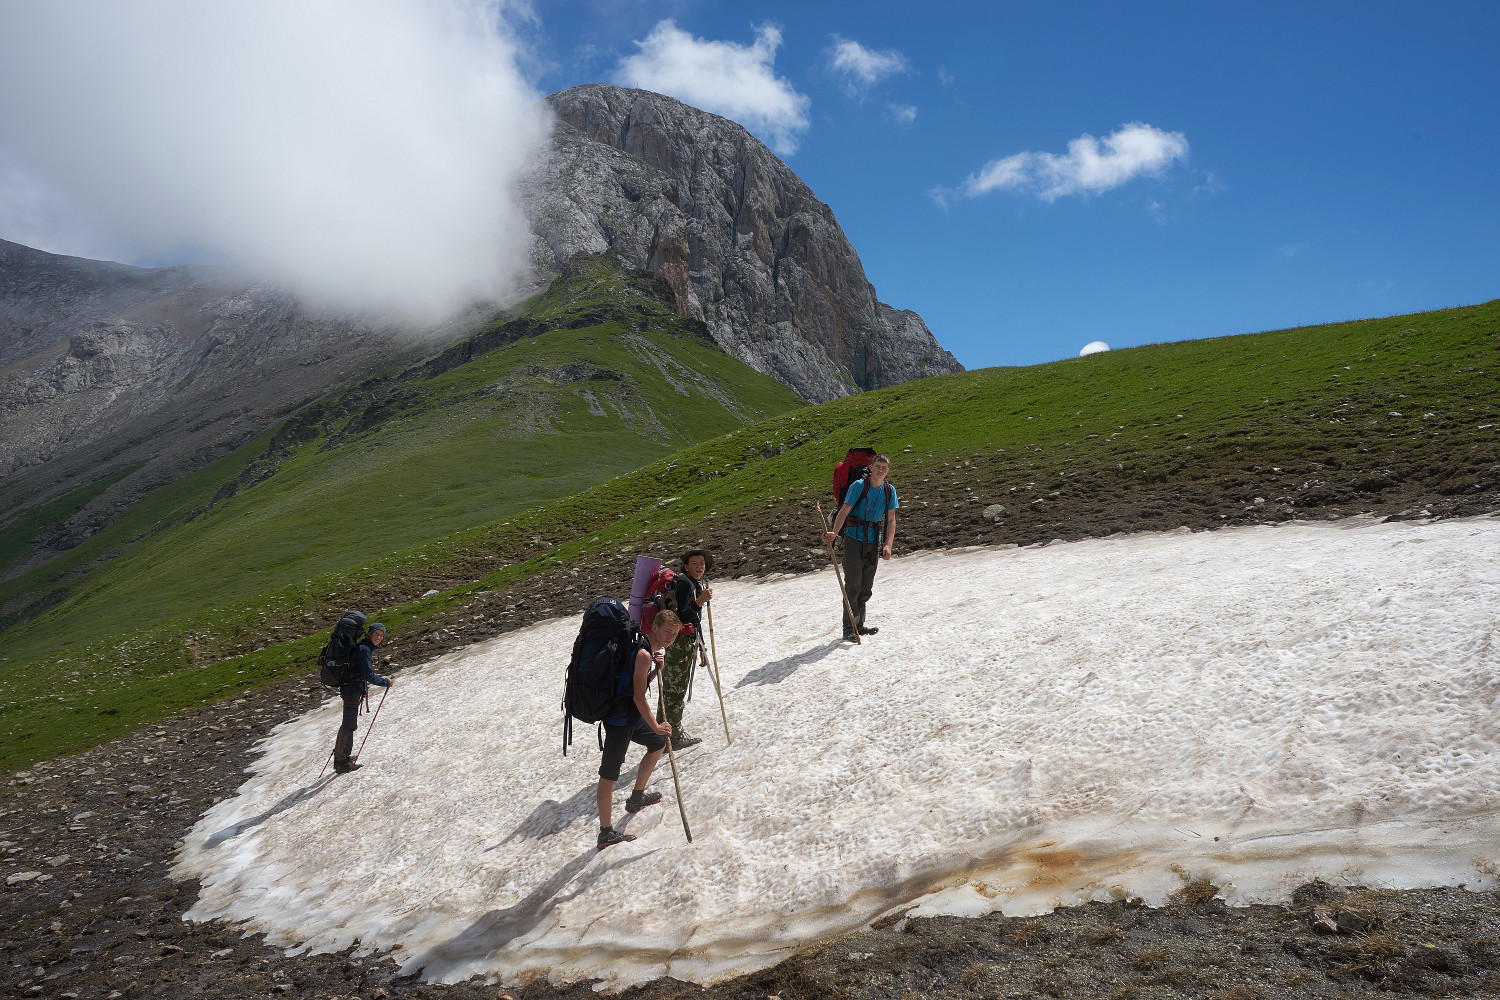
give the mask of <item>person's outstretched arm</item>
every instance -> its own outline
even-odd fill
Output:
[[[360,643],[356,648],[353,656],[360,675],[363,680],[378,686],[388,687],[391,683],[390,679],[377,674],[373,669],[372,663],[374,650]]]
[[[837,513],[832,530],[825,532],[823,537],[824,543],[831,543],[837,536],[841,530],[848,516],[852,510],[852,506],[848,503],[844,503]]]
[[[634,704],[642,717],[657,735],[671,736],[671,724],[665,722],[658,724],[655,719],[655,713],[647,703],[646,692],[653,673],[653,664],[658,654],[642,649],[636,653],[633,682]]]

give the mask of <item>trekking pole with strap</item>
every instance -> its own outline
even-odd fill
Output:
[[[721,716],[725,729],[727,746],[732,744],[723,698],[718,666],[717,661],[712,618],[712,602],[708,601],[705,605],[709,637],[709,644],[712,657],[712,669],[711,673],[721,709]]]
[[[378,718],[379,712],[389,691],[390,687],[386,685],[371,722],[367,727],[365,735],[361,742],[360,746],[351,759],[356,762]]]
[[[691,843],[693,839],[686,814],[683,802],[678,771],[675,761],[675,755],[672,748],[672,737],[668,736],[666,741],[669,760],[673,777],[677,801],[687,841]],[[658,682],[658,714],[665,719],[663,693],[664,685]]]
[[[833,566],[849,621],[853,629],[853,639],[856,644],[862,644],[858,629],[859,625],[849,600],[837,559],[835,555],[832,543],[827,543],[827,549]],[[831,528],[822,511],[820,502],[814,501],[820,524],[820,533]]]

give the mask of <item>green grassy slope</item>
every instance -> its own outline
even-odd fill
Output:
[[[361,562],[568,495],[754,419],[803,405],[789,389],[728,356],[648,293],[652,290],[602,260],[563,278],[523,308],[417,368],[379,373],[363,384],[312,407],[205,469],[149,496],[98,534],[41,568],[0,583],[0,602],[7,606],[0,717],[25,715],[16,696],[66,688],[87,699],[99,689],[84,670],[72,684],[32,668],[71,646],[95,642],[211,608],[258,600],[257,595],[321,574],[344,575]],[[88,499],[70,495],[11,523],[0,544],[18,556],[39,525],[64,517]],[[178,669],[217,651],[198,654],[196,643],[179,643],[177,655],[154,661],[154,671]]]
[[[725,572],[806,568],[817,553],[808,501],[825,496],[832,463],[852,444],[873,443],[893,453],[903,508],[901,547],[1074,537],[1127,528],[1281,520],[1310,508],[1327,517],[1433,495],[1491,503],[1500,484],[1500,402],[1493,375],[1500,360],[1500,302],[1434,313],[1131,349],[1021,369],[992,369],[925,380],[782,414],[693,446],[555,503],[363,563],[357,572],[325,576],[121,634],[106,643],[49,646],[49,670],[76,670],[85,661],[119,671],[89,693],[13,686],[5,692],[0,724],[7,732],[6,761],[16,763],[79,747],[164,712],[306,670],[331,614],[347,605],[370,608],[392,625],[392,651],[401,663],[540,615],[574,613],[592,593],[624,590],[637,552],[670,553],[680,541],[708,540]],[[189,671],[190,649],[205,658],[239,653]],[[1005,508],[997,520],[980,514],[997,503]],[[36,676],[34,660],[12,676]]]

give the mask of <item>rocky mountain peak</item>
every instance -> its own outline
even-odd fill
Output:
[[[540,267],[556,267],[581,254],[610,252],[625,264],[660,276],[672,290],[680,313],[703,321],[720,347],[791,386],[808,400],[819,401],[963,368],[939,345],[918,314],[880,303],[857,255],[831,211],[786,164],[739,124],[655,93],[591,83],[549,97],[558,120],[550,155],[530,178],[526,202],[536,239],[533,254]]]

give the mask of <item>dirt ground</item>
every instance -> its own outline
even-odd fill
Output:
[[[45,763],[8,778],[0,796],[0,988],[17,996],[94,998],[259,997],[498,997],[506,992],[478,981],[446,987],[399,975],[389,959],[328,955],[291,958],[230,926],[184,922],[197,888],[167,877],[179,840],[205,808],[236,791],[255,743],[277,724],[315,706],[328,696],[311,674],[196,713],[179,715],[85,754]],[[1125,901],[1063,909],[1037,919],[1008,918],[904,920],[821,943],[769,970],[705,989],[665,979],[626,992],[630,998],[736,998],[1141,997],[1291,998],[1407,995],[1500,996],[1500,893],[1445,889],[1390,891],[1303,885],[1290,905],[1227,908],[1206,883],[1189,883],[1175,903],[1156,909]],[[1335,518],[1364,512],[1404,518],[1484,514],[1500,510],[1493,469],[1383,484],[1372,495],[1366,472],[1310,490],[1271,492],[1276,480],[1215,484],[1123,487],[1118,496],[1054,486],[1007,517],[984,517],[985,504],[967,501],[976,470],[954,471],[905,511],[897,551],[985,543],[1033,544],[1123,531]],[[601,559],[507,591],[484,594],[419,635],[394,636],[387,649],[392,670],[552,614],[572,613],[596,593],[618,592],[622,564]],[[824,560],[807,507],[786,504],[754,522],[724,523],[709,544],[718,551],[720,577],[807,570]],[[517,1000],[591,996],[589,984],[560,988],[537,982],[511,992]],[[665,539],[656,548],[671,555],[679,540]]]

